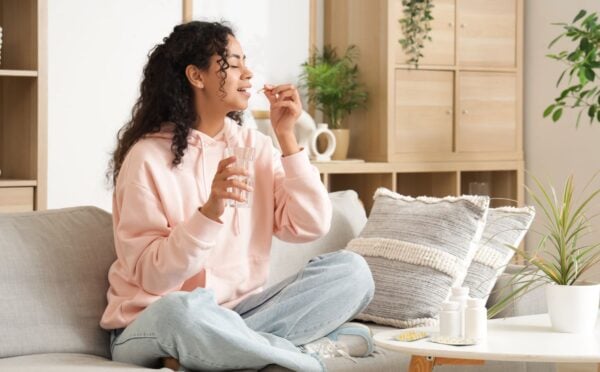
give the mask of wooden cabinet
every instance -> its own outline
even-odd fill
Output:
[[[453,128],[454,74],[450,71],[431,71],[397,70],[395,80],[395,115],[393,157],[406,153],[422,153],[451,152],[453,145]]]
[[[0,212],[46,209],[46,153],[47,121],[46,16],[47,12],[45,0],[0,0],[0,25],[3,29],[3,38],[0,67],[0,171]]]
[[[402,37],[399,21],[403,16],[401,0],[326,0],[325,6],[324,42],[342,50],[351,44],[357,44],[360,52],[358,61],[362,79],[369,89],[370,97],[366,110],[354,113],[343,123],[351,129],[351,141],[350,156],[375,162],[418,161],[478,161],[519,160],[523,158],[522,143],[522,24],[523,0],[434,0],[431,41],[425,42],[422,59],[418,69],[406,64],[406,58],[398,41]]]
[[[456,17],[458,21],[457,34],[458,66],[465,67],[514,68],[518,65],[516,59],[517,42],[517,12],[523,10],[518,8],[519,0],[457,0],[457,10]]]
[[[433,40],[424,42],[428,53],[424,55],[420,63],[424,65],[453,65],[455,60],[455,0],[435,0],[435,6],[432,11],[433,20],[430,25],[431,29],[430,35]],[[399,43],[394,44],[395,64],[406,64],[407,56]],[[402,15],[402,0],[395,0],[392,5],[394,14]],[[396,41],[403,38],[400,23],[396,19],[395,26],[395,31],[393,37]]]
[[[457,152],[483,153],[488,152],[501,152],[512,153],[517,152],[517,114],[516,109],[517,105],[515,93],[517,84],[515,73],[471,72],[462,72],[460,78],[460,98],[459,105],[460,109],[457,130]]]
[[[403,16],[402,0],[324,0],[324,43],[333,45],[341,51],[353,43],[359,47],[358,63],[362,79],[370,93],[367,109],[355,111],[343,124],[352,130],[349,157],[367,160],[364,164],[318,164],[325,182],[331,191],[349,188],[357,190],[366,206],[370,208],[373,191],[380,185],[405,194],[443,196],[470,193],[472,184],[485,182],[495,205],[523,204],[522,93],[523,4],[524,0],[433,0],[432,40],[425,42],[419,69],[406,63],[407,58],[398,41],[402,36],[399,21]]]
[[[0,213],[11,212],[21,212],[32,211],[34,207],[34,187],[0,187]]]

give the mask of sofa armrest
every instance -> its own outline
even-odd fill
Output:
[[[513,300],[500,312],[493,318],[498,318],[539,314],[547,312],[547,308],[545,292],[545,286],[542,285]],[[504,273],[499,277],[489,298],[487,304],[488,308],[497,303],[507,290],[509,285],[511,291],[517,289],[519,285],[511,282],[512,277],[524,267],[520,265],[508,265]]]

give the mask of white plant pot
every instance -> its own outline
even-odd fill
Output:
[[[550,284],[546,286],[546,295],[549,313],[553,329],[560,332],[575,333],[588,333],[594,331],[598,312],[600,293],[600,284],[580,285],[573,285],[569,286],[563,285]]]

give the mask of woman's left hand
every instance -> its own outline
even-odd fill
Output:
[[[270,118],[274,131],[278,137],[283,136],[293,135],[293,128],[302,111],[302,104],[297,90],[295,86],[290,84],[277,85],[279,86],[264,85],[264,92],[270,103]]]

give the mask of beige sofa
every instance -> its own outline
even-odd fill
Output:
[[[97,325],[106,304],[107,270],[115,258],[113,243],[111,214],[94,207],[78,207],[32,213],[0,214],[0,324],[0,371],[76,371],[86,372],[115,371],[130,372],[148,369],[110,361],[109,335]],[[334,209],[331,231],[324,237],[314,242],[305,244],[289,244],[274,239],[270,283],[274,283],[296,272],[313,256],[344,248],[347,242],[359,233],[366,221],[365,212],[353,190],[330,194]],[[356,364],[344,358],[329,359],[326,363],[329,371],[407,371],[409,355],[377,348],[371,357],[359,358]],[[555,369],[552,365],[520,363],[490,362],[483,366],[469,367],[468,371],[546,371]],[[504,315],[526,314],[544,311],[542,293],[537,291],[511,305]],[[439,371],[459,371],[467,368],[442,366]],[[279,366],[268,366],[262,371],[282,371]],[[370,324],[375,333],[389,328]],[[504,274],[500,281],[505,283],[508,277]]]

